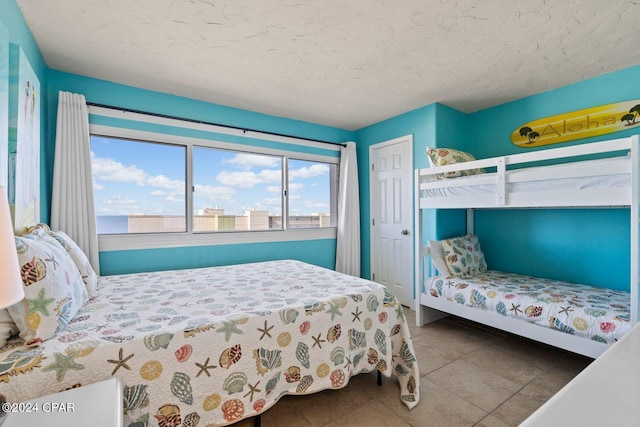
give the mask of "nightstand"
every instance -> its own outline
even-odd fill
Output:
[[[88,426],[95,427],[123,427],[122,403],[123,399],[122,386],[118,377],[107,380],[35,399],[19,404],[14,404],[15,411],[9,411],[0,427],[40,427],[44,426],[53,427]]]

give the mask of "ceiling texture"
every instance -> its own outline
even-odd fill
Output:
[[[438,101],[463,112],[472,112],[635,65],[640,64],[640,0],[219,0],[16,0],[49,68],[257,112],[354,130]]]

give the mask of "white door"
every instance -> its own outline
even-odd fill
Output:
[[[413,250],[413,145],[412,136],[409,135],[370,146],[370,163],[371,257],[371,279],[388,287],[396,296],[402,304],[414,309],[413,267],[414,263]]]

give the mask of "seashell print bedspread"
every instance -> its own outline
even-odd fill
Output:
[[[29,349],[14,339],[0,351],[0,392],[10,402],[18,402],[118,376],[124,385],[125,426],[167,426],[226,425],[260,413],[274,404],[284,394],[305,394],[344,387],[352,375],[377,369],[387,376],[395,375],[399,380],[401,400],[411,409],[419,401],[419,370],[403,311],[396,298],[382,285],[297,261],[287,260],[230,266],[100,277],[98,296],[87,303],[65,329],[39,347]]]
[[[444,276],[438,276],[431,281],[430,296],[444,298],[453,302],[479,308],[539,325],[604,343],[613,343],[622,337],[630,328],[630,296],[628,292],[571,283],[510,273],[488,270],[486,272],[467,279]]]

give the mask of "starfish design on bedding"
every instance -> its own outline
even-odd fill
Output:
[[[349,369],[352,364],[350,357],[351,356],[346,356],[346,362],[344,366],[345,369]]]
[[[254,393],[258,393],[262,391],[262,390],[257,388],[257,387],[260,382],[259,380],[255,385],[247,384],[250,389],[250,391],[246,393],[243,397],[246,397],[250,395],[250,401],[251,403],[254,397]]]
[[[397,319],[403,321],[401,322],[405,322],[405,317],[403,308],[401,304],[398,304],[396,308],[395,309],[397,315]]]
[[[33,299],[25,298],[28,304],[28,311],[29,315],[39,311],[46,316],[49,316],[48,306],[55,301],[55,298],[46,298],[46,288],[41,288],[36,298]]]
[[[360,320],[360,316],[362,313],[359,309],[359,307],[356,307],[356,311],[350,313],[354,316],[353,318],[353,322],[355,322],[356,318],[359,322]]]
[[[317,337],[312,336],[314,343],[312,346],[313,349],[316,345],[321,349],[321,343],[326,342],[326,340],[322,339],[321,338],[321,333],[319,333]]]
[[[509,311],[513,311],[516,316],[519,314],[517,313],[521,313],[523,312],[520,308],[520,304],[516,305],[513,303],[512,302],[512,306],[509,310]]]
[[[124,357],[123,348],[120,348],[119,353],[118,360],[112,359],[108,359],[106,362],[111,363],[116,365],[111,375],[113,376],[118,370],[122,367],[131,372],[131,368],[125,363],[135,356],[134,355],[133,353],[126,357],[127,358]]]
[[[324,313],[331,314],[331,320],[333,321],[336,315],[337,316],[342,316],[342,314],[339,310],[339,306],[334,304],[331,302],[329,302],[329,304],[330,308]]]
[[[242,330],[238,329],[237,325],[237,321],[233,320],[231,321],[222,321],[223,326],[219,328],[216,329],[216,332],[223,333],[225,334],[225,341],[229,341],[233,333],[242,334],[243,334]]]
[[[560,309],[559,314],[563,313],[568,316],[571,314],[569,313],[573,311],[573,309],[570,305],[566,307],[560,306],[561,310]]]
[[[274,327],[274,325],[270,326],[269,327],[266,319],[264,322],[264,328],[257,328],[258,331],[263,333],[262,334],[260,338],[261,341],[265,336],[267,336],[270,338],[272,338],[270,332]]]
[[[86,369],[84,365],[76,363],[74,359],[77,355],[78,352],[73,352],[68,355],[62,353],[56,352],[55,354],[54,352],[55,362],[43,368],[43,372],[55,370],[56,372],[56,380],[59,382],[63,380],[66,373],[69,369],[74,370],[81,370]]]
[[[196,377],[199,377],[200,374],[204,373],[209,377],[211,376],[209,372],[207,371],[210,369],[214,369],[218,366],[213,365],[209,365],[210,360],[209,356],[203,364],[201,364],[196,362],[195,365],[199,367],[200,369],[198,373],[197,372]]]
[[[55,271],[59,263],[58,261],[53,254],[48,254],[49,258],[45,258],[44,261],[47,261],[51,263]]]

